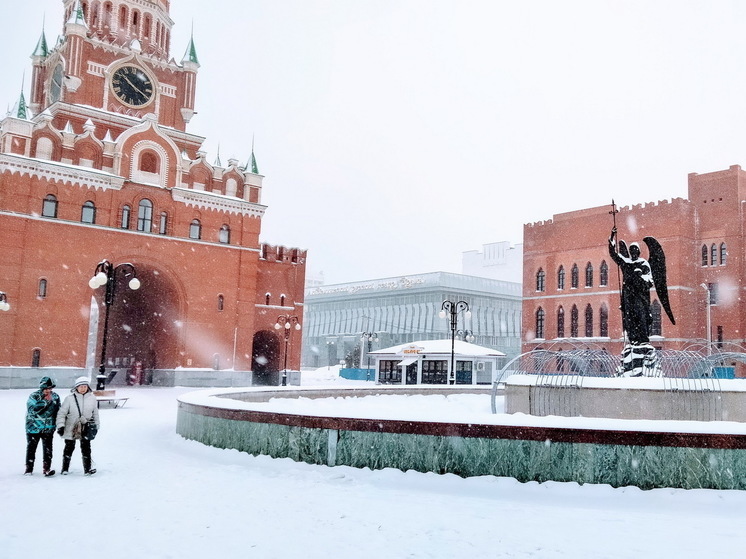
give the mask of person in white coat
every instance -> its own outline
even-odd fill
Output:
[[[76,446],[76,440],[80,440],[82,458],[85,475],[91,475],[96,473],[96,469],[92,468],[91,447],[92,436],[87,437],[81,432],[80,423],[92,423],[97,431],[100,426],[97,399],[91,388],[87,377],[83,376],[77,378],[70,395],[65,398],[57,415],[57,433],[65,439],[61,475],[68,475],[71,458]]]

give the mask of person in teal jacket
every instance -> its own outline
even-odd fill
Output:
[[[26,464],[25,475],[31,475],[33,472],[37,447],[41,439],[43,450],[43,472],[48,478],[56,473],[51,467],[53,452],[53,436],[55,431],[57,415],[61,405],[59,395],[53,391],[55,384],[50,377],[44,376],[40,381],[39,389],[31,394],[27,401],[26,428],[27,445],[26,450]]]

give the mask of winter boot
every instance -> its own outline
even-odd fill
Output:
[[[97,470],[94,468],[92,468],[85,471],[85,475],[88,476],[95,474]]]
[[[54,470],[45,469],[43,472],[44,476],[47,477],[51,477],[55,475],[56,471]]]
[[[25,470],[24,475],[28,476],[32,475],[33,471],[33,465],[29,466],[30,465],[27,465]]]
[[[62,466],[61,471],[61,475],[68,475],[69,466],[70,464],[71,456],[65,455],[63,455]]]

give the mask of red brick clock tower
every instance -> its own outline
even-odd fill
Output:
[[[116,279],[107,339],[106,368],[126,368],[137,362],[162,374],[191,369],[254,371],[257,378],[271,374],[284,366],[284,338],[273,327],[280,316],[302,316],[305,251],[261,244],[259,237],[265,207],[261,203],[263,181],[252,152],[249,163],[208,161],[201,148],[204,138],[186,131],[195,109],[199,63],[193,39],[179,63],[170,57],[172,25],[168,0],[64,0],[63,34],[53,46],[42,33],[32,56],[32,83],[28,103],[23,93],[13,111],[0,124],[0,291],[5,292],[12,310],[0,314],[0,369],[16,369],[35,377],[35,367],[71,367],[79,373],[91,360],[92,345],[99,360],[103,331],[88,335],[92,295],[104,316],[103,289],[93,290],[87,284],[100,260],[133,264],[142,286],[136,292],[128,289],[124,276]],[[300,335],[289,345],[288,368],[299,366]]]

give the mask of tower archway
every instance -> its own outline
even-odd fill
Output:
[[[252,350],[252,362],[253,384],[260,385],[277,385],[279,381],[280,357],[280,340],[274,332],[267,330],[263,330],[255,333],[253,337]]]
[[[181,365],[180,358],[182,343],[181,325],[183,313],[179,286],[168,274],[148,264],[131,261],[137,271],[137,276],[141,283],[139,290],[131,290],[128,286],[129,279],[121,274],[116,275],[115,295],[109,311],[109,325],[107,339],[107,368],[127,370],[139,362],[144,371],[155,369],[172,369]]]

